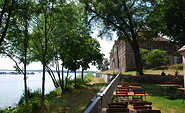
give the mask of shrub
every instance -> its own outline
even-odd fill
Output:
[[[83,76],[77,76],[76,81],[76,86],[75,88],[75,80],[68,79],[68,83],[66,87],[66,90],[69,90],[67,91],[75,89],[76,87],[77,88],[77,89],[86,87],[87,86],[83,83],[88,83],[92,81],[92,78],[95,76],[91,73],[87,73],[89,74],[84,75],[84,82],[83,82],[81,77]]]
[[[32,92],[32,90],[28,88],[28,100],[33,100],[31,99],[40,97],[41,94],[41,90],[39,89]],[[19,99],[18,105],[20,105],[24,103],[25,99],[25,93],[23,93],[23,96],[22,94],[20,101]]]
[[[166,56],[167,52],[159,49],[154,49],[150,51],[148,50],[142,49],[140,50],[142,57],[142,58],[146,63],[147,66],[154,68],[158,68],[163,65],[167,62],[167,60]]]
[[[174,64],[176,65],[172,65],[168,66],[168,69],[173,70],[182,70],[183,69],[183,65],[181,64]]]

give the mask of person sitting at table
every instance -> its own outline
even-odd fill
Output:
[[[163,71],[162,70],[161,76],[165,76],[167,74]]]

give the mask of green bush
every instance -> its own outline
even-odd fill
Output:
[[[95,76],[91,73],[87,73],[89,74],[84,75],[84,79],[85,83],[88,83],[92,81],[92,78]]]
[[[176,65],[172,65],[168,66],[168,69],[173,70],[182,70],[183,69],[183,65],[181,64],[174,64]]]
[[[40,97],[41,94],[41,90],[39,89],[32,92],[32,90],[28,88],[28,100],[33,100],[31,99]],[[25,99],[25,93],[23,93],[23,96],[22,94],[20,101],[19,99],[18,105],[20,105],[24,103]]]
[[[61,88],[59,86],[58,88],[54,89],[56,90],[50,91],[50,93],[46,95],[46,99],[52,99],[58,96],[61,96],[62,92]]]
[[[84,84],[91,82],[93,77],[95,76],[91,73],[87,73],[89,74],[84,75],[84,83],[82,80],[82,76],[77,76],[76,81],[76,86],[75,88],[75,80],[73,79],[74,80],[68,79],[68,83],[66,87],[67,89],[65,90],[69,90],[67,91],[75,89],[76,87],[77,88],[77,89],[86,87],[86,85]]]
[[[151,50],[140,49],[140,51],[142,58],[143,61],[141,61],[145,63],[143,64],[147,66],[147,67],[159,69],[160,66],[161,68],[161,66],[166,64],[168,60],[166,57],[167,52],[159,49],[155,49]]]

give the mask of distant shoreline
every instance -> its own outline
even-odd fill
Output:
[[[16,71],[15,70],[1,69],[0,70],[0,75],[2,71],[3,72],[14,72],[16,73]],[[34,72],[32,73],[37,72],[42,72],[44,70],[27,70],[28,73],[31,73]],[[96,73],[98,71],[84,71],[84,73]],[[76,73],[81,73],[81,71],[76,71]],[[65,73],[67,73],[67,70],[62,71]],[[75,72],[69,71],[69,73],[73,73]],[[54,70],[53,70],[53,72],[58,72]],[[62,72],[61,69],[60,72]],[[10,73],[13,74],[15,73]],[[7,73],[5,73],[5,74],[6,74]]]

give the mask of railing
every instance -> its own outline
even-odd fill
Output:
[[[117,75],[109,84],[104,90],[102,93],[97,93],[97,97],[91,104],[84,112],[85,113],[99,113],[103,107],[104,108],[107,107],[108,103],[110,102],[114,91],[116,87],[117,86],[120,79],[120,73],[117,74]]]
[[[113,93],[118,84],[118,83],[120,79],[120,72],[109,84],[102,93],[101,98],[102,96],[101,100],[102,98],[102,108],[107,107],[108,103],[110,102],[113,95]]]
[[[99,113],[101,110],[101,97],[97,97],[91,104],[84,112],[85,113]]]

